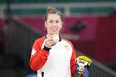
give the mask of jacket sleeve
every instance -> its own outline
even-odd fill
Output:
[[[47,60],[49,53],[49,52],[43,49],[41,49],[41,47],[40,42],[39,42],[36,40],[33,45],[30,59],[30,63],[29,63],[32,70],[36,71],[42,67],[45,63]]]
[[[72,44],[72,48],[73,52],[72,50],[72,55],[70,63],[71,75],[71,77],[74,77],[76,73],[76,64],[75,59],[76,61],[76,54],[73,46]]]

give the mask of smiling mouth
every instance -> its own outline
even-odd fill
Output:
[[[58,29],[58,27],[51,27],[52,32],[53,31],[57,31]]]

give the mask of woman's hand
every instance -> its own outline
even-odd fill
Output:
[[[59,41],[59,37],[55,34],[54,35],[47,37],[47,39],[45,41],[45,46],[49,48],[51,48],[51,46]]]

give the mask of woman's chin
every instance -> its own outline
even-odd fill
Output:
[[[50,33],[53,34],[59,34],[56,32],[52,32],[54,33]]]

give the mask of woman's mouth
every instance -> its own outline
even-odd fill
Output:
[[[58,27],[54,26],[56,27],[51,27],[52,32],[53,31],[57,31],[58,29]]]

